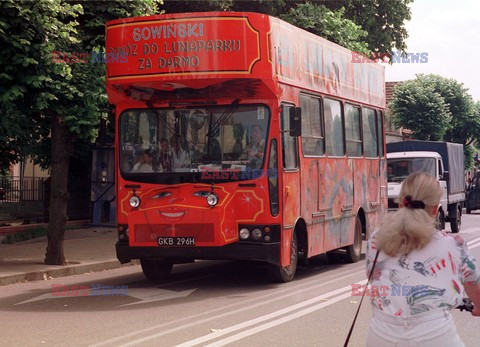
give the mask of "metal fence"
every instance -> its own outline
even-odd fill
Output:
[[[36,221],[40,222],[44,221],[45,189],[46,178],[28,177],[4,176],[0,178],[0,220],[19,220]]]
[[[0,221],[4,221],[21,220],[25,222],[47,222],[50,193],[50,180],[47,178],[5,176],[0,178]],[[70,220],[85,219],[90,219],[91,212],[90,201],[90,187],[80,187],[74,186],[69,192],[69,201],[67,207],[67,214]]]
[[[44,192],[44,186],[45,178],[27,177],[22,178],[13,176],[9,176],[5,177],[0,177],[0,200],[3,202],[11,202],[34,201],[43,201],[45,197]]]

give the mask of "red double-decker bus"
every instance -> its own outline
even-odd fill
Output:
[[[107,88],[109,99],[116,111],[117,218],[119,237],[116,249],[118,259],[122,262],[139,259],[146,278],[157,279],[170,275],[173,265],[201,259],[228,259],[261,261],[267,263],[273,279],[286,282],[293,278],[299,261],[324,253],[331,258],[344,257],[349,263],[360,260],[362,242],[375,227],[386,209],[386,183],[383,121],[384,97],[384,67],[374,63],[352,63],[352,52],[344,48],[268,15],[252,13],[210,12],[161,15],[115,20],[107,23]]]

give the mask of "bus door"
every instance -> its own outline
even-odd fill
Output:
[[[281,266],[287,266],[290,262],[290,244],[296,220],[300,214],[300,201],[301,197],[300,188],[299,160],[298,155],[297,138],[290,135],[290,109],[294,106],[284,105],[283,104],[281,114],[282,140],[282,159],[283,183],[282,187],[283,207],[283,224],[281,241],[282,243]]]
[[[323,253],[323,243],[325,226],[326,210],[320,208],[320,175],[324,172],[325,162],[324,130],[322,117],[321,104],[321,98],[316,96],[300,94],[300,105],[302,109],[301,119],[302,123],[301,144],[301,153],[302,153],[300,165],[301,177],[301,216],[304,218],[307,225],[308,236],[308,249],[303,250],[308,257]]]

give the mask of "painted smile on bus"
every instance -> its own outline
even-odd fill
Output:
[[[180,220],[187,214],[187,210],[181,210],[174,207],[170,207],[164,210],[158,210],[158,212],[161,216],[165,217],[166,220],[171,221],[176,221]]]

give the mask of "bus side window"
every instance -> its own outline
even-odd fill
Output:
[[[378,140],[379,154],[380,158],[383,158],[384,156],[384,133],[382,125],[382,122],[383,112],[377,110],[376,112],[377,116],[377,122]]]
[[[324,107],[324,114],[326,141],[326,153],[330,156],[344,156],[345,152],[344,147],[344,135],[341,102],[334,100],[325,98],[323,103]]]
[[[270,200],[270,210],[272,215],[274,216],[278,215],[279,211],[279,203],[278,180],[278,171],[277,142],[275,138],[271,142],[269,159],[268,166],[268,184]]]
[[[365,157],[373,158],[378,156],[378,137],[377,129],[376,114],[375,110],[368,108],[362,108],[363,137],[364,151]]]
[[[283,167],[286,169],[294,169],[298,168],[298,162],[297,139],[294,137],[290,136],[290,109],[293,106],[283,106],[282,109],[281,121],[282,123],[282,141]]]
[[[300,95],[300,102],[302,110],[302,151],[304,155],[319,156],[324,155],[324,133],[321,110],[321,98],[305,95]]]
[[[345,133],[347,152],[348,156],[356,157],[360,157],[362,154],[362,143],[360,123],[360,108],[347,104],[345,106]]]

